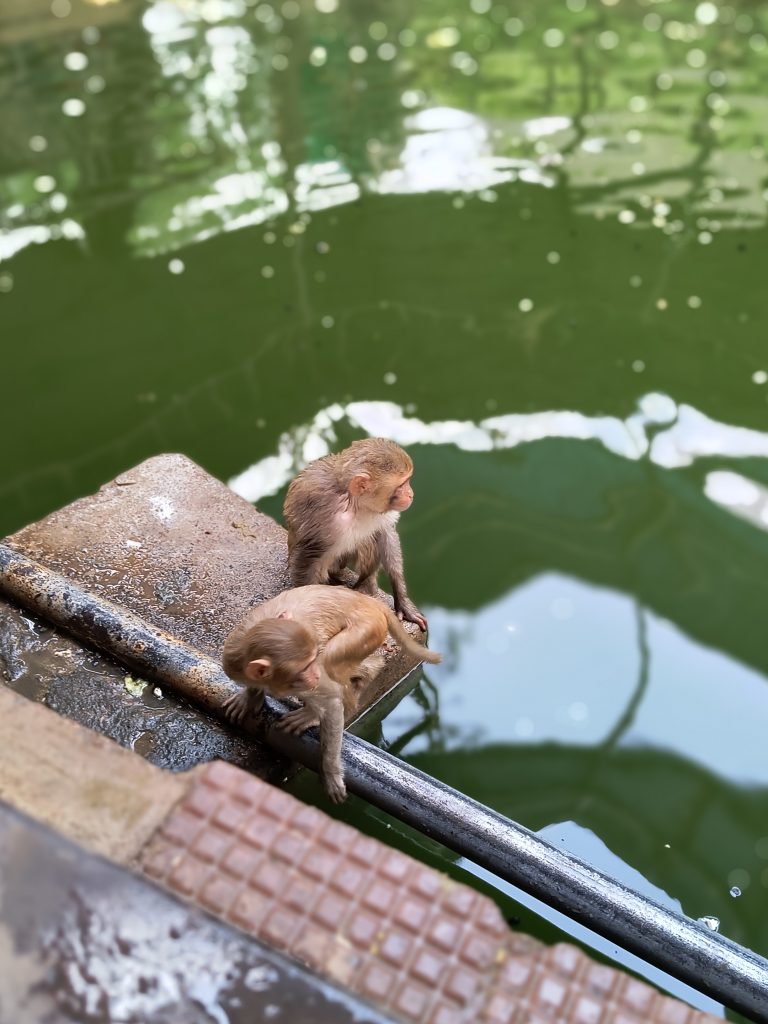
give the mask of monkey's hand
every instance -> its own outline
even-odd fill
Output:
[[[222,707],[228,721],[235,725],[241,725],[250,714],[259,712],[263,706],[264,696],[263,692],[258,690],[244,689],[227,698],[223,703]]]
[[[395,610],[400,620],[410,621],[418,625],[422,631],[426,631],[427,627],[427,620],[409,598],[405,598],[395,602]]]
[[[341,774],[335,774],[324,777],[323,782],[326,792],[333,803],[342,803],[346,798],[347,793],[345,784]]]
[[[277,724],[277,727],[287,732],[292,733],[299,734],[312,727],[319,725],[320,720],[317,714],[313,710],[303,707],[285,714]]]

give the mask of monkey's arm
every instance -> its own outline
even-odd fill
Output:
[[[386,527],[379,535],[379,547],[381,564],[391,581],[395,610],[399,618],[416,623],[423,632],[427,629],[427,620],[408,596],[405,582],[402,553],[399,537],[395,527],[391,525]]]
[[[264,691],[256,687],[244,685],[240,691],[227,698],[222,705],[227,719],[235,725],[239,725],[251,715],[259,712],[263,706],[264,698]]]
[[[344,727],[344,709],[341,695],[328,700],[320,724],[320,763],[321,776],[325,790],[333,803],[341,803],[346,797],[346,787],[344,782],[341,761],[341,752]]]
[[[288,567],[292,583],[295,587],[313,584],[324,584],[329,582],[328,567],[323,556],[323,549],[317,542],[306,539],[296,539],[289,549]]]

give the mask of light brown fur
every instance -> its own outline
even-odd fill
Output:
[[[321,773],[326,790],[335,802],[343,800],[346,793],[342,775],[340,755],[345,716],[356,707],[355,685],[362,678],[370,678],[381,663],[375,652],[389,634],[412,656],[436,664],[442,656],[417,644],[406,632],[397,616],[381,601],[347,588],[309,585],[284,592],[251,610],[242,622],[231,632],[224,646],[222,661],[226,674],[246,687],[225,704],[228,717],[236,723],[260,709],[265,691],[278,698],[293,696],[301,700],[304,706],[283,716],[279,726],[295,733],[320,724]]]

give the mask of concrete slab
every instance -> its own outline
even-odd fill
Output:
[[[387,1024],[389,1017],[249,937],[210,918],[205,912],[182,902],[138,876],[119,869],[0,804],[0,1019],[7,1024],[139,1024],[251,1024],[255,1021],[324,1024]]]

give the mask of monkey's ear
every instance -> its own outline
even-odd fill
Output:
[[[259,682],[269,675],[271,671],[272,665],[270,660],[265,658],[250,661],[245,667],[244,671],[245,677],[254,682]]]
[[[371,479],[370,475],[366,473],[359,473],[352,477],[349,484],[349,493],[354,497],[358,497],[368,489]]]
[[[294,617],[290,610],[281,611],[277,616],[278,619],[293,619]]]

